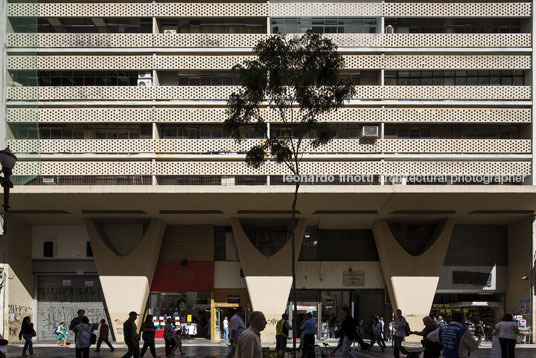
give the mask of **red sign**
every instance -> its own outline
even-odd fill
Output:
[[[209,291],[213,290],[214,284],[214,263],[211,261],[188,261],[186,265],[183,261],[159,261],[155,272],[151,288],[151,291],[169,292],[172,291]]]

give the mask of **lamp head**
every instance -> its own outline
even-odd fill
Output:
[[[0,163],[2,167],[2,169],[6,169],[11,170],[13,169],[17,161],[17,157],[13,154],[9,148],[10,147],[6,147],[4,150],[0,151]]]

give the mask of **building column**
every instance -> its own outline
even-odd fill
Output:
[[[430,240],[432,244],[422,253],[418,256],[410,255],[397,241],[385,219],[377,219],[373,226],[373,232],[384,277],[393,307],[393,311],[401,309],[412,330],[418,330],[423,327],[422,318],[429,315],[439,280],[440,274],[449,243],[454,224],[454,219],[448,219],[439,224]],[[409,336],[413,338],[421,339],[417,336]]]
[[[16,341],[22,324],[22,319],[26,316],[30,316],[34,323],[34,284],[32,268],[32,226],[12,218],[8,217],[8,232],[2,235],[2,246],[3,271],[1,272],[2,284],[1,288],[3,291],[1,296],[3,299],[2,305],[3,319],[3,335],[5,339]]]
[[[149,224],[143,236],[131,251],[126,254],[121,254],[117,248],[93,219],[86,219],[85,222],[92,248],[103,292],[110,318],[110,324],[117,341],[123,341],[123,322],[128,319],[129,311],[135,311],[142,315],[144,313],[159,255],[166,226],[164,222],[158,219],[151,219]],[[134,240],[130,237],[121,237],[120,240]],[[142,316],[141,315],[137,322],[139,328]]]
[[[531,274],[534,257],[533,256],[533,242],[535,233],[533,229],[533,217],[528,217],[508,226],[508,286],[506,296],[506,312],[514,314],[519,313],[527,320],[527,326],[533,326],[533,314],[531,304],[534,300],[533,291],[531,288]]]
[[[263,342],[275,341],[275,330],[277,321],[281,319],[281,315],[285,312],[292,285],[292,248],[290,239],[278,252],[271,256],[262,255],[249,239],[244,231],[238,218],[232,218],[232,224],[233,232],[248,290],[253,310],[263,312],[268,323],[262,334]],[[295,262],[297,263],[306,227],[306,219],[302,218],[298,222],[295,231]]]

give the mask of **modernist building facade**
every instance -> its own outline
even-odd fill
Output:
[[[269,321],[264,340],[274,339],[275,322],[288,307],[291,286],[290,207],[294,187],[285,167],[269,161],[258,170],[246,166],[243,153],[260,139],[245,129],[246,140],[235,144],[221,127],[226,117],[226,99],[239,85],[229,69],[251,56],[254,44],[274,33],[300,34],[310,29],[332,38],[345,58],[345,76],[355,81],[356,95],[342,109],[322,118],[336,129],[337,137],[325,147],[306,149],[302,170],[308,181],[300,188],[299,222],[296,228],[298,313],[313,312],[323,338],[345,304],[361,319],[383,314],[388,321],[394,308],[401,308],[413,327],[419,327],[422,316],[431,312],[447,316],[457,308],[492,325],[505,311],[520,314],[531,327],[534,315],[534,211],[536,207],[533,146],[533,23],[531,2],[293,2],[289,1],[209,2],[72,2],[62,0],[47,2],[4,1],[2,10],[2,140],[18,157],[3,241],[2,331],[11,338],[17,334],[22,316],[33,315],[39,339],[51,339],[54,325],[71,319],[78,308],[84,308],[92,320],[109,319],[116,339],[122,339],[122,322],[131,310],[153,314],[158,322],[170,316],[192,333],[219,340],[221,320],[239,306],[265,312]],[[270,124],[270,136],[288,132],[268,106],[261,111]]]

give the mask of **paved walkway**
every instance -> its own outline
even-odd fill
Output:
[[[220,343],[216,343],[205,341],[191,341],[184,344],[184,349],[186,353],[185,357],[212,358],[226,357],[228,351],[228,347]],[[71,357],[75,357],[74,345],[70,345],[67,347],[58,347],[54,344],[36,343],[34,346],[34,353],[36,358],[45,357],[58,358]],[[90,351],[90,358],[121,358],[127,351],[124,344],[117,344],[116,349],[112,354],[107,347],[102,347],[100,352],[94,352],[94,345]],[[516,358],[536,358],[536,345],[518,345],[516,348]],[[386,353],[382,353],[376,346],[370,354],[360,352],[355,354],[361,358],[371,357],[372,358],[393,358],[392,348],[388,346]],[[489,358],[490,351],[490,347],[489,343],[485,343],[478,351],[471,353],[471,358]],[[8,357],[21,357],[22,345],[18,342],[14,342],[9,349]],[[163,344],[157,343],[157,357],[165,357]],[[150,358],[150,353],[146,352],[145,357]],[[180,358],[181,356],[178,352],[175,357]],[[334,356],[341,357],[341,353]],[[317,358],[321,358],[319,354]]]

